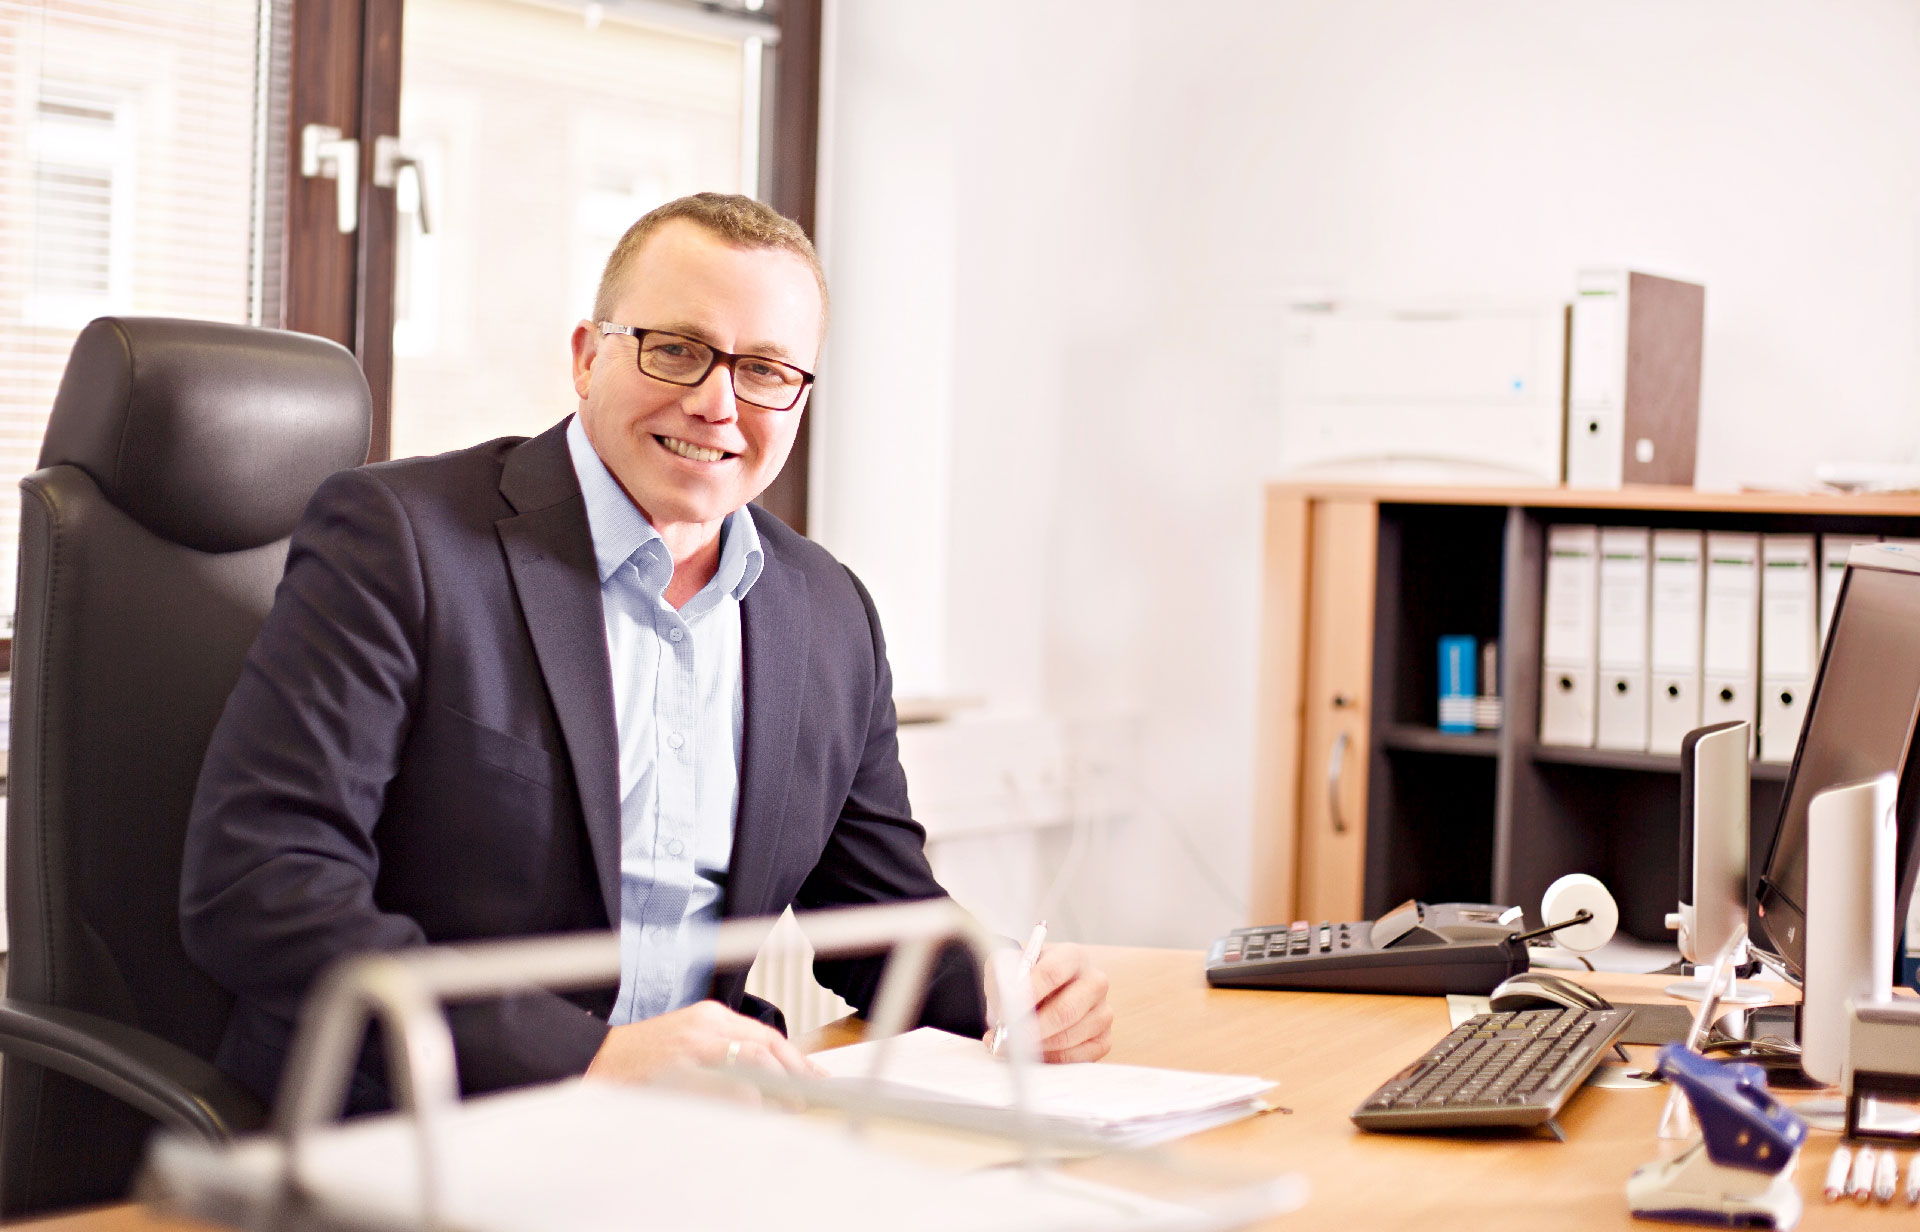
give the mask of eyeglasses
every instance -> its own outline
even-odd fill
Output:
[[[787,363],[762,356],[730,354],[701,341],[672,332],[601,322],[597,325],[603,335],[624,334],[637,340],[638,368],[644,375],[675,385],[693,387],[702,384],[719,364],[729,368],[734,395],[740,401],[766,410],[785,411],[795,407],[815,375]]]

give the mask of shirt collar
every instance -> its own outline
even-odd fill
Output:
[[[566,435],[573,466],[583,496],[600,579],[602,583],[650,543],[661,543],[655,551],[664,563],[667,555],[659,534],[624,491],[594,449],[577,414],[570,421]],[[743,507],[730,514],[721,529],[721,554],[716,575],[702,591],[725,591],[742,601],[764,568],[763,546],[750,512]]]

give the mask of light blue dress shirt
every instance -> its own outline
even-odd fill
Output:
[[[744,712],[740,603],[761,572],[764,552],[749,511],[738,509],[723,524],[720,561],[714,578],[677,612],[663,597],[674,568],[665,544],[597,456],[577,415],[568,426],[567,439],[585,503],[601,583],[619,750],[621,845],[621,983],[610,1021],[617,1026],[695,1003],[706,995],[713,970],[710,931],[718,922],[737,809]]]

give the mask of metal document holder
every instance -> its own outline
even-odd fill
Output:
[[[553,1114],[552,1102],[643,1101],[650,1116],[626,1116],[609,1131],[688,1114],[687,1097],[574,1082],[463,1104],[459,1099],[451,1035],[440,1002],[539,987],[560,991],[608,986],[620,978],[618,934],[610,932],[365,954],[340,961],[322,975],[306,1002],[269,1133],[221,1147],[165,1133],[156,1135],[140,1185],[140,1196],[172,1211],[242,1229],[311,1232],[445,1232],[506,1223],[465,1221],[451,1211],[448,1175],[463,1163],[451,1141],[466,1119],[518,1108]],[[891,950],[867,1034],[880,1038],[867,1083],[786,1078],[740,1068],[726,1073],[773,1093],[847,1111],[854,1136],[868,1119],[881,1115],[976,1132],[1004,1132],[1005,1118],[931,1101],[899,1100],[880,1092],[891,1040],[916,1019],[935,957],[949,943],[965,944],[986,971],[1000,972],[1003,1005],[1024,1005],[1011,965],[989,961],[999,943],[948,899],[812,913],[800,920],[817,953],[829,956]],[[1302,1184],[1291,1176],[1226,1185],[1208,1176],[1197,1200],[1187,1195],[1176,1203],[1145,1199],[1122,1211],[1094,1187],[1059,1176],[1046,1161],[1062,1151],[1086,1153],[1100,1144],[1042,1130],[1030,1112],[1028,1067],[1039,1059],[1031,1008],[1009,1018],[1014,1133],[1027,1164],[1019,1175],[1045,1185],[1067,1215],[1049,1224],[1036,1209],[1030,1226],[1205,1229],[1237,1227],[1299,1204]],[[407,1218],[344,1203],[339,1178],[319,1175],[313,1157],[374,1124],[392,1146],[398,1123],[416,1163]],[[379,1021],[399,1113],[338,1124],[366,1028]],[[717,968],[751,964],[774,919],[723,922],[713,935]],[[762,1112],[701,1102],[699,1114],[710,1131],[715,1116],[744,1136],[771,1123]],[[659,1169],[712,1167],[712,1156],[733,1144],[684,1136],[677,1145],[686,1159],[659,1161]],[[1012,1176],[1003,1172],[981,1186],[980,1226],[1000,1226]],[[547,1175],[534,1140],[511,1169],[536,1188]],[[1190,1190],[1197,1183],[1192,1166],[1136,1151],[1152,1167],[1183,1175]],[[628,1176],[615,1198],[644,1206],[646,1178]],[[946,1216],[967,1214],[965,1193],[939,1196]],[[830,1212],[834,1225],[846,1224],[848,1194]],[[545,1207],[532,1227],[558,1228]],[[909,1211],[892,1212],[898,1227],[915,1222]],[[642,1208],[631,1227],[650,1226]],[[594,1226],[614,1227],[595,1209]],[[1076,1201],[1091,1215],[1070,1217]]]

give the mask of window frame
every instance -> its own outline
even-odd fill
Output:
[[[343,236],[336,225],[334,181],[301,176],[297,157],[289,157],[279,319],[284,328],[325,336],[351,349],[362,364],[372,396],[373,420],[368,461],[391,456],[394,303],[399,221],[393,189],[373,185],[371,153],[379,136],[399,133],[402,0],[294,0],[287,148],[298,154],[301,130],[308,124],[330,125],[360,141],[358,230]],[[769,204],[814,232],[818,151],[822,0],[778,0],[778,48],[769,47],[762,96],[762,185]],[[804,534],[806,527],[809,416],[803,417],[789,462],[757,502]]]

